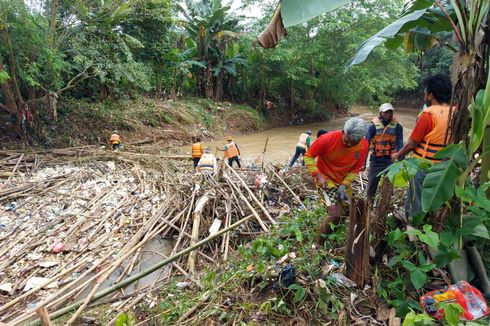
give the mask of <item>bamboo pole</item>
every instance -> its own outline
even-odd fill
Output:
[[[12,173],[4,184],[3,187],[4,188],[6,188],[13,176],[14,176],[17,169],[20,163],[24,156],[22,153],[16,164],[12,172]]]
[[[36,309],[36,312],[39,316],[41,320],[42,325],[45,326],[52,326],[51,319],[50,321],[49,314],[47,308],[43,306]]]
[[[198,240],[199,234],[199,228],[203,210],[206,204],[210,198],[205,193],[196,203],[194,211],[193,224],[191,236],[191,241],[190,246],[194,245]],[[195,272],[195,266],[196,252],[194,251],[189,254],[188,261],[188,269],[191,274]]]
[[[71,272],[86,262],[82,260],[78,263],[67,269],[58,274],[44,282],[35,288],[27,292],[13,300],[0,307],[0,312],[1,312],[11,307],[21,300],[38,291],[42,289],[43,287],[48,285],[52,283],[63,276]]]
[[[97,300],[126,286],[138,280],[160,268],[174,261],[188,253],[206,244],[215,238],[220,236],[224,233],[234,229],[249,219],[254,215],[248,215],[248,216],[238,221],[227,228],[223,229],[187,248],[177,253],[139,273],[132,276],[121,282],[117,283],[112,286],[97,293],[92,297],[92,301]],[[82,300],[72,304],[53,313],[50,317],[52,319],[58,318],[71,311],[81,306]],[[39,325],[39,320],[29,323],[33,325]]]
[[[285,181],[280,176],[272,167],[269,167],[269,168],[273,173],[283,184],[290,192],[299,204],[305,209],[307,209],[306,208],[299,197],[298,197]]]
[[[230,166],[228,166],[229,170],[233,173],[245,188],[251,197],[254,202],[259,206],[264,213],[265,215],[273,225],[277,224],[277,222],[272,218],[267,210],[260,202],[256,197],[254,193],[253,193],[245,182],[235,170]]]
[[[262,220],[257,212],[253,207],[251,204],[243,194],[244,193],[240,192],[236,185],[234,185],[233,181],[227,176],[225,176],[225,178],[228,182],[231,187],[237,192],[239,196],[242,200],[247,206],[250,209],[257,221],[264,231],[264,232],[268,233],[269,231],[267,227]]]
[[[265,170],[264,169],[265,156],[267,148],[269,137],[267,137],[266,140],[264,147],[263,153],[262,154],[262,158],[261,171]]]

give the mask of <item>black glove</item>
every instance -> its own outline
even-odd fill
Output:
[[[346,190],[346,186],[344,185],[340,185],[337,190],[338,196],[341,202],[342,201],[349,201],[350,198]]]

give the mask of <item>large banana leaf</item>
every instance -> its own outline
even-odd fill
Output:
[[[424,212],[434,211],[441,207],[444,203],[450,199],[454,193],[454,191],[457,179],[466,168],[468,163],[468,158],[463,143],[449,145],[435,154],[435,157],[444,160],[443,162],[433,165],[430,169],[424,181],[422,193],[422,208]]]
[[[376,34],[367,40],[363,42],[357,50],[355,55],[347,64],[347,69],[356,64],[362,63],[372,51],[374,48],[388,39],[393,38],[400,32],[407,31],[412,27],[416,26],[418,21],[420,21],[421,17],[426,13],[426,9],[420,9],[412,12],[400,18],[384,28]]]
[[[406,7],[401,17],[367,40],[362,43],[357,50],[355,55],[346,65],[346,70],[352,66],[363,62],[376,46],[386,42],[386,46],[390,49],[395,49],[403,44],[405,49],[410,52],[426,49],[432,47],[435,42],[434,36],[446,34],[452,30],[451,25],[445,13],[439,8],[426,8],[430,2],[424,1],[416,1],[412,7]],[[446,5],[445,10],[452,18],[456,17],[454,9],[451,5]]]
[[[486,127],[490,121],[490,75],[489,73],[485,91],[481,90],[477,93],[475,101],[470,105],[470,111],[472,119],[472,126],[470,136],[470,153],[474,153],[480,146],[483,140],[484,133]]]
[[[281,15],[283,19],[283,23],[285,28],[305,22],[325,12],[331,11],[352,1],[353,0],[283,0],[281,7]]]

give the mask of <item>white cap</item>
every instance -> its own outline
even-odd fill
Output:
[[[392,104],[388,103],[386,103],[382,104],[379,108],[379,112],[386,112],[392,110],[394,111],[394,106],[393,108]]]

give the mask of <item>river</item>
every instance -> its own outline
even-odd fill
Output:
[[[252,134],[242,135],[233,135],[234,140],[238,145],[241,151],[241,159],[246,163],[257,162],[263,152],[266,139],[269,138],[265,156],[265,160],[271,162],[284,162],[290,159],[294,153],[296,144],[300,134],[308,130],[312,131],[314,140],[316,137],[316,133],[319,129],[336,130],[341,129],[345,122],[351,117],[343,117],[334,119],[324,122],[275,128],[267,129],[263,131]],[[406,140],[414,127],[416,118],[419,112],[418,110],[411,108],[395,108],[395,115],[402,124],[404,128],[404,139]],[[367,122],[371,121],[377,114],[372,112],[366,106],[355,106],[350,109],[351,114],[362,118]],[[210,146],[215,151],[216,146],[223,147],[226,143],[226,139],[208,142],[205,142],[205,146]],[[219,151],[218,157],[222,156]]]

